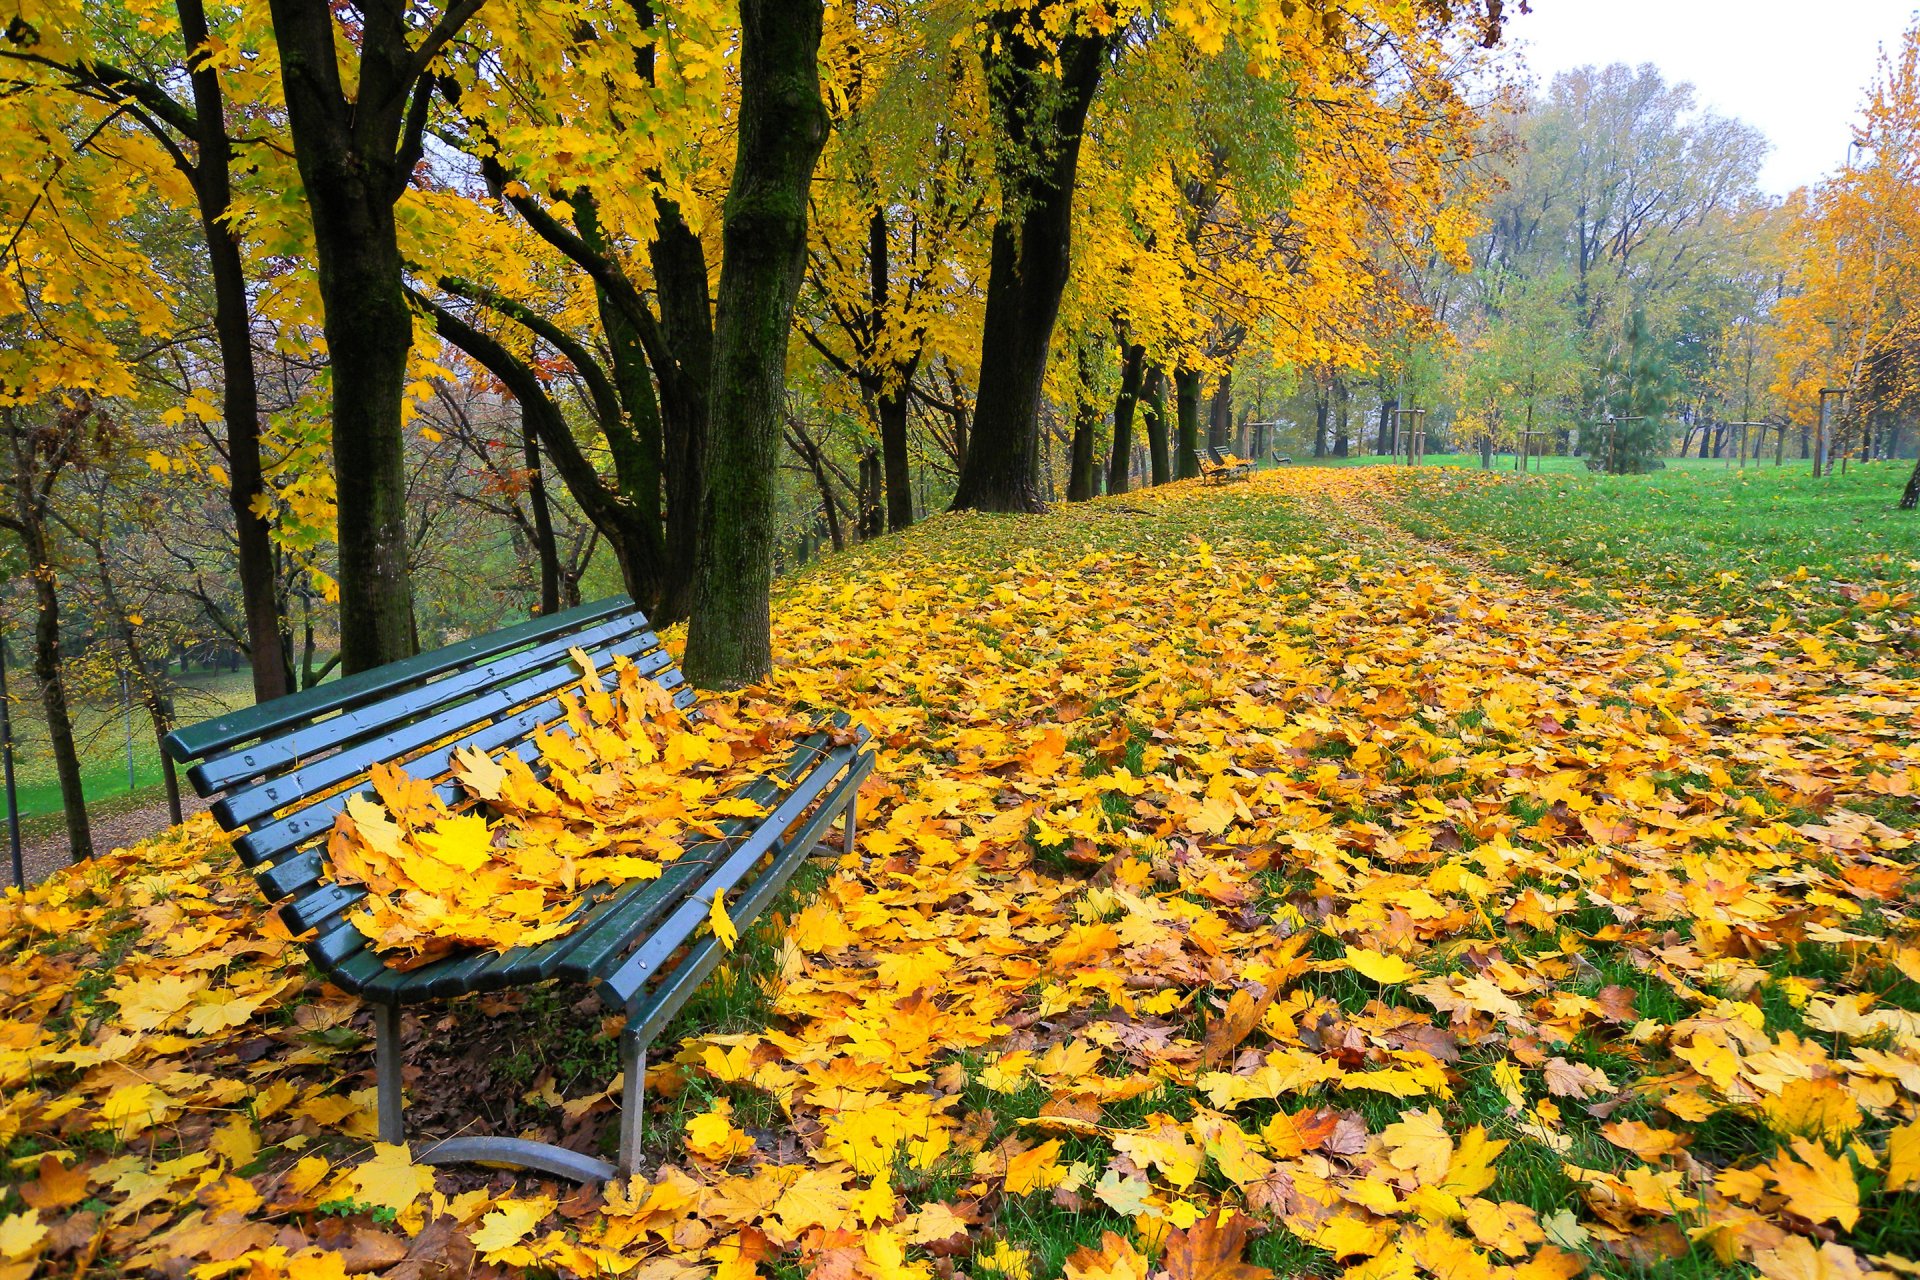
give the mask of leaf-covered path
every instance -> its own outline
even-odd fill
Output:
[[[1920,955],[1912,919],[1920,681],[1749,619],[1661,613],[1630,599],[1604,618],[1509,580],[1430,563],[1391,536],[1394,472],[1298,470],[1221,491],[1180,485],[1035,518],[948,518],[819,567],[776,602],[782,675],[752,699],[854,706],[881,744],[862,842],[686,1015],[684,1044],[658,1054],[647,1180],[588,1192],[478,1171],[432,1172],[374,1144],[366,1015],[314,980],[204,819],[0,906],[0,1138],[8,1142],[0,1278],[115,1263],[122,1273],[277,1276],[512,1274],[972,1276],[1198,1280],[1231,1254],[1286,1275],[1540,1279],[1578,1274],[1894,1276],[1920,1245]],[[473,1000],[408,1021],[413,1114],[444,1131],[473,1117],[591,1148],[612,1136],[611,1053],[594,1013],[539,997]]]

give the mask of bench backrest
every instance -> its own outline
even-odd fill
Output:
[[[561,716],[558,695],[582,675],[569,650],[579,647],[601,667],[622,654],[673,695],[676,706],[689,707],[696,697],[640,609],[623,596],[529,621],[174,731],[162,743],[171,761],[183,764],[198,795],[218,797],[210,808],[223,829],[236,834],[235,849],[249,866],[275,865],[260,878],[274,900],[311,886],[324,875],[317,848],[350,795],[371,790],[367,780],[373,763],[403,763],[411,775],[433,783],[449,801],[458,797],[448,769],[454,749],[466,745],[489,751],[514,746],[529,762],[534,756],[530,733]]]

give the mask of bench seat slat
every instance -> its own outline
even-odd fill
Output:
[[[235,840],[235,848],[250,866],[278,856],[329,829],[351,792],[344,791],[304,806],[256,828]],[[410,775],[433,783],[448,772],[453,750],[464,745],[489,753],[520,741],[540,725],[558,719],[563,711],[558,696],[526,708],[510,718],[479,728],[465,738],[403,762]]]
[[[657,639],[642,616],[630,615],[602,622],[582,632],[455,671],[429,683],[398,689],[386,698],[345,710],[326,719],[317,719],[270,739],[201,761],[187,772],[200,795],[233,790],[249,780],[282,771],[303,759],[336,748],[456,702],[469,700],[495,686],[567,662],[570,648],[591,649],[642,634],[641,652],[659,647]]]
[[[871,766],[872,756],[861,755],[822,799],[815,813],[775,851],[774,862],[757,877],[732,909],[742,920],[756,920],[812,855],[816,844],[844,802],[860,786]],[[637,993],[626,1001],[630,1032],[644,1044],[656,1037],[727,953],[718,939],[709,936],[698,941],[685,956],[653,985],[651,992]]]
[[[307,797],[333,788],[367,771],[374,763],[401,761],[421,749],[503,716],[531,699],[544,698],[579,682],[579,671],[564,656],[561,663],[412,721],[376,739],[351,743],[332,755],[227,794],[213,806],[218,821],[235,826],[246,825]],[[670,655],[656,649],[652,654],[635,655],[643,637],[617,641],[593,652],[595,660],[621,655],[635,658],[642,675],[650,675],[671,664]]]
[[[614,961],[658,913],[670,890],[678,887],[696,868],[696,859],[712,856],[713,849],[725,847],[718,842],[701,842],[663,873],[653,893],[638,895],[622,903],[618,909],[599,920],[551,970],[554,975],[577,981],[588,981],[611,968]],[[826,740],[823,735],[808,735],[777,774],[783,784],[791,786],[819,764],[813,748]],[[749,797],[764,806],[778,794],[779,786],[770,777],[759,779],[748,791]],[[745,821],[721,824],[730,840],[746,829]]]
[[[609,1002],[625,1003],[660,970],[672,953],[684,945],[705,920],[715,897],[728,893],[816,799],[827,790],[829,783],[851,759],[855,748],[839,747],[828,753],[835,767],[815,769],[785,797],[774,813],[705,877],[700,887],[674,908],[664,921],[653,927],[644,941],[615,970],[590,975],[599,978],[609,990]]]
[[[634,610],[630,598],[617,596],[520,624],[353,675],[173,731],[164,739],[168,755],[178,761],[199,760],[248,740],[264,737],[281,729],[327,713],[378,699],[391,689],[555,636],[575,633],[603,619]]]

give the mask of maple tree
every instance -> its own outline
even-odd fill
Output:
[[[1909,303],[1920,264],[1920,204],[1915,194],[1920,171],[1920,27],[1910,27],[1897,51],[1884,55],[1855,130],[1861,158],[1795,201],[1787,240],[1790,259],[1784,291],[1773,312],[1770,339],[1776,353],[1772,391],[1807,421],[1821,418],[1822,388],[1844,392],[1836,439],[1820,441],[1821,457],[1841,458],[1871,438],[1870,426],[1907,408],[1915,394],[1915,316]],[[1919,463],[1899,500],[1903,510],[1920,507]]]

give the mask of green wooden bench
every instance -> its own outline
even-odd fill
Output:
[[[626,1073],[617,1165],[554,1145],[507,1137],[458,1137],[421,1144],[414,1156],[424,1163],[488,1162],[534,1169],[586,1182],[632,1174],[638,1167],[647,1047],[726,953],[716,938],[698,935],[716,896],[742,928],[767,907],[835,820],[843,821],[844,850],[855,847],[858,787],[874,762],[863,730],[848,736],[844,712],[823,721],[777,769],[739,788],[765,815],[722,822],[723,839],[704,840],[653,880],[587,887],[578,895],[578,925],[564,937],[524,949],[459,952],[405,972],[387,967],[347,917],[366,891],[332,880],[324,855],[327,836],[350,794],[372,792],[367,778],[374,763],[399,763],[451,802],[465,800],[448,767],[456,747],[514,751],[539,772],[532,732],[561,718],[559,695],[582,675],[569,650],[579,647],[601,667],[624,655],[688,710],[696,697],[639,608],[622,597],[527,622],[175,731],[165,741],[167,770],[181,763],[248,867],[325,976],[374,1005],[379,1135],[387,1143],[405,1142],[401,1082],[400,1008],[406,1005],[557,980],[590,984],[606,1006],[626,1013],[620,1056]]]
[[[1202,453],[1195,453],[1205,484],[1222,484],[1237,480],[1250,480],[1255,465],[1251,462],[1233,458],[1216,446],[1210,446]]]

